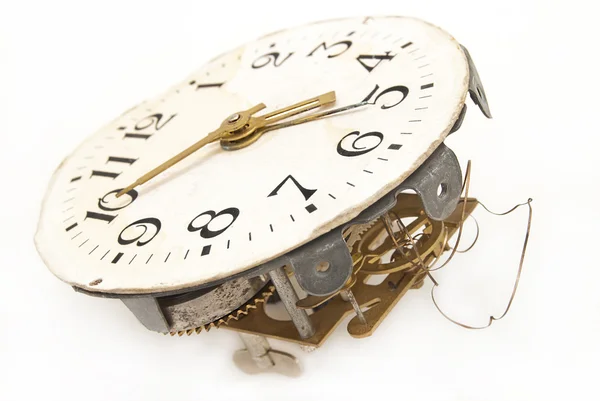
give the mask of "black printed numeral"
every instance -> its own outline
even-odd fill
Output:
[[[409,93],[409,89],[405,86],[393,86],[388,88],[381,91],[379,85],[375,85],[374,89],[371,91],[363,101],[368,103],[372,105],[380,105],[381,109],[389,109],[399,105],[405,100]]]
[[[278,192],[289,179],[297,188],[302,194],[307,201],[317,190],[315,189],[308,189],[303,187],[292,175],[288,175],[282,182],[277,185],[277,187],[266,197],[270,197],[278,195]]]
[[[373,71],[382,61],[390,61],[397,55],[392,54],[388,51],[383,55],[360,55],[356,58],[359,62],[369,73]]]
[[[307,57],[311,57],[316,52],[321,49],[327,53],[327,58],[334,58],[339,56],[346,52],[352,45],[352,41],[342,41],[331,44],[332,45],[327,45],[326,42],[323,42],[308,54]]]
[[[202,238],[208,239],[216,237],[224,232],[236,221],[240,214],[240,210],[234,207],[230,207],[222,210],[218,213],[212,210],[204,212],[196,216],[189,224],[187,230],[190,232],[198,232]]]
[[[146,140],[150,138],[155,132],[160,130],[173,120],[178,114],[174,114],[166,117],[161,113],[156,113],[145,117],[137,122],[134,127],[133,132],[129,132],[124,134],[124,139],[128,138],[133,139],[142,139]],[[154,132],[139,132],[145,130],[150,129]]]
[[[155,238],[161,230],[162,224],[160,220],[156,218],[145,218],[136,221],[130,224],[123,229],[119,235],[117,240],[120,245],[128,245],[134,243],[138,246],[143,246],[147,244]]]
[[[337,153],[342,156],[347,157],[354,157],[366,154],[374,150],[382,143],[384,136],[381,132],[369,132],[362,134],[358,131],[353,131],[342,138],[337,145]],[[355,137],[351,143],[349,137]]]
[[[259,69],[271,65],[275,67],[279,67],[291,57],[294,53],[292,52],[283,57],[280,52],[272,52],[263,55],[257,58],[252,64],[252,68]]]

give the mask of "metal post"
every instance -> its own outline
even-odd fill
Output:
[[[315,332],[314,327],[306,311],[297,307],[296,303],[299,299],[283,267],[281,267],[271,271],[269,274],[274,285],[299,334],[301,338],[305,339],[313,336]]]

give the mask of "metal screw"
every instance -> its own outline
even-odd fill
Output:
[[[229,123],[234,123],[238,121],[241,117],[239,113],[236,113],[232,115],[227,119],[228,124]]]

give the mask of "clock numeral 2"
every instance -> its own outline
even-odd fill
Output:
[[[292,52],[288,54],[283,59],[279,59],[281,55],[279,52],[272,52],[263,55],[256,59],[252,64],[252,69],[259,69],[267,66],[271,64],[275,67],[279,67],[280,66],[291,57],[294,53]]]

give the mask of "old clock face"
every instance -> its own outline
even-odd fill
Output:
[[[467,93],[468,67],[466,57],[458,43],[441,29],[415,19],[390,17],[328,21],[278,32],[218,56],[182,82],[152,100],[147,101],[121,115],[82,143],[56,170],[44,201],[36,239],[37,248],[52,272],[67,283],[91,291],[128,294],[170,291],[208,283],[249,269],[285,253],[346,222],[404,180],[434,151],[450,130],[458,116]],[[225,152],[217,142],[209,145],[118,199],[115,194],[139,177],[216,129],[228,115],[262,102],[268,106],[264,113],[332,90],[338,95],[335,107],[366,101],[366,106],[301,125],[270,131],[249,147]]]

